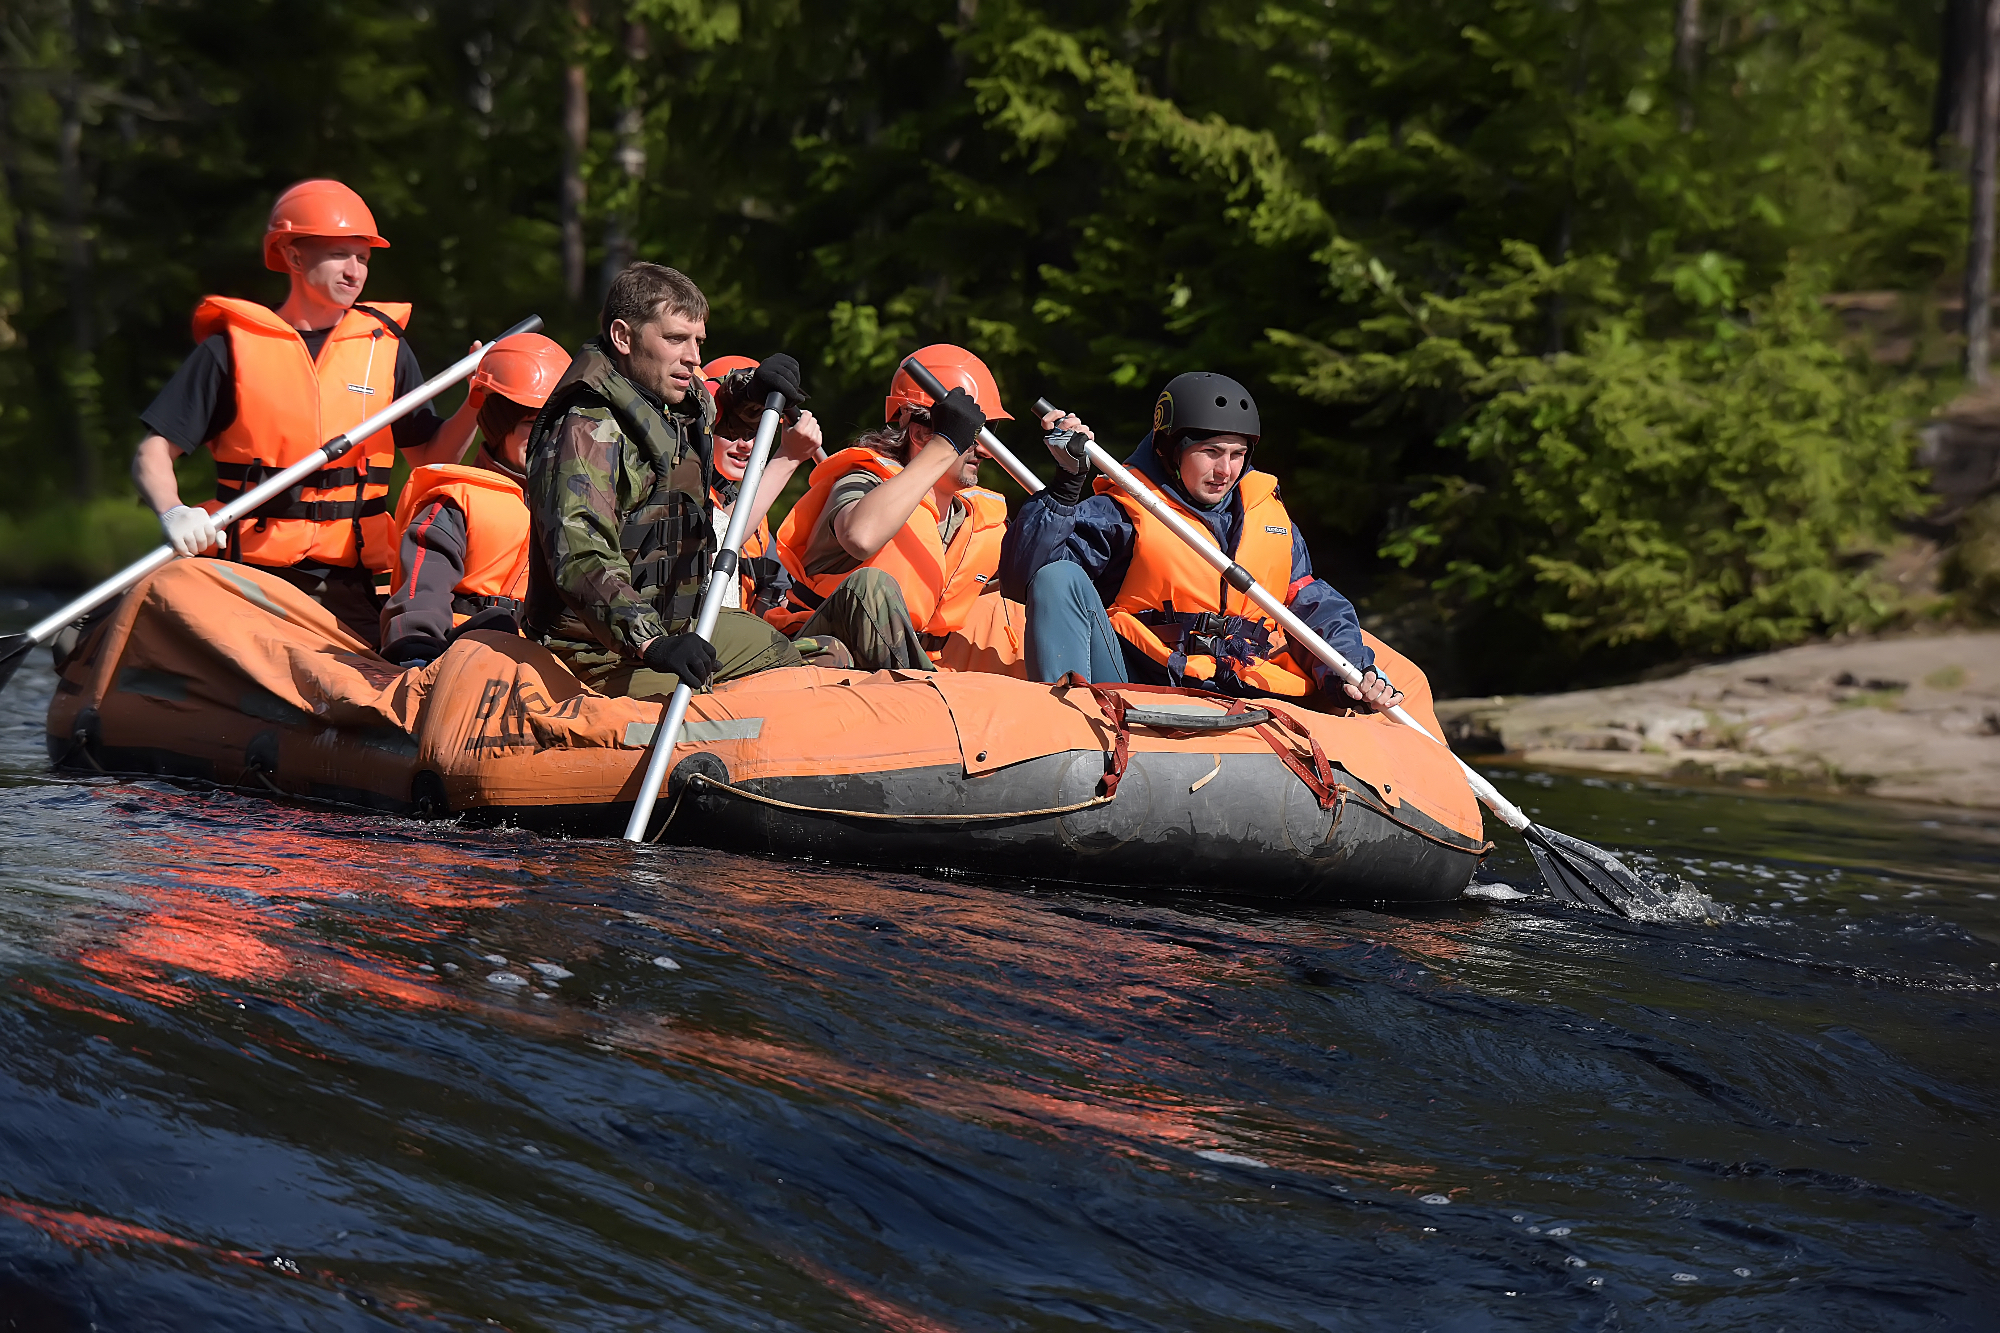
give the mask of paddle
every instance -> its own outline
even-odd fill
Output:
[[[982,427],[978,440],[994,460],[1031,494],[1039,492],[1045,486],[1034,472],[1025,466],[993,433],[989,427]],[[906,359],[901,367],[934,402],[942,400],[948,391],[928,368],[913,356]]]
[[[1488,780],[1454,755],[1474,793],[1505,823],[1522,834],[1555,900],[1629,916],[1667,907],[1664,896],[1644,884],[1614,855],[1583,841],[1539,825],[1497,791]],[[1292,643],[1303,645],[1350,684],[1360,685],[1364,674],[1214,544],[1209,537],[1185,521],[1153,491],[1094,442],[1085,441],[1089,460],[1192,548],[1232,586],[1245,594],[1282,627]],[[1443,742],[1399,705],[1387,711],[1390,716],[1443,746]],[[1035,409],[1041,417],[1059,409],[1038,398]]]
[[[729,584],[737,578],[739,552],[747,533],[749,514],[778,431],[785,400],[783,393],[773,392],[767,396],[750,457],[738,489],[739,500],[733,508],[722,545],[715,558],[693,631],[705,638],[712,637]],[[655,730],[646,771],[623,837],[630,842],[643,842],[693,691],[685,681],[678,683]]]
[[[472,374],[486,352],[504,338],[540,329],[542,318],[532,315],[364,421],[328,441],[312,454],[250,489],[219,510],[214,517],[218,530],[252,513],[262,505],[351,451],[357,445]],[[0,690],[9,682],[30,650],[47,642],[62,630],[177,557],[171,545],[162,546],[19,633],[0,637]]]

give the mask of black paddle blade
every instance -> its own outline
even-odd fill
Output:
[[[0,689],[4,689],[28,654],[37,645],[25,632],[0,636]]]
[[[1596,846],[1533,823],[1522,834],[1555,900],[1593,910],[1611,912],[1622,916],[1657,918],[1672,911],[1670,902],[1663,894],[1641,882],[1618,858]]]

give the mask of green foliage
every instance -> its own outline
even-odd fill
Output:
[[[1761,649],[1875,619],[1885,607],[1863,562],[1917,506],[1910,424],[1920,404],[1910,386],[1885,389],[1833,343],[1815,274],[1796,270],[1747,308],[1735,302],[1736,267],[1711,252],[1661,275],[1685,310],[1685,332],[1647,338],[1643,302],[1620,299],[1586,263],[1555,267],[1520,248],[1469,296],[1411,300],[1384,282],[1393,311],[1367,325],[1369,339],[1386,348],[1353,355],[1307,347],[1318,368],[1301,386],[1319,397],[1385,401],[1414,392],[1457,392],[1474,405],[1442,438],[1463,469],[1432,477],[1383,554],[1430,572],[1446,599],[1520,609],[1584,645],[1657,641],[1704,653]],[[1557,293],[1601,304],[1576,353],[1524,357],[1517,332]]]
[[[1931,289],[1955,262],[1966,192],[1928,142],[1942,0],[1705,0],[1693,80],[1676,72],[1672,5],[1648,0],[1074,0],[859,0],[836,6],[781,0],[351,0],[325,7],[252,0],[18,0],[5,15],[0,142],[0,454],[15,511],[118,490],[138,411],[187,351],[186,313],[205,290],[279,298],[256,247],[270,197],[305,174],[339,175],[364,193],[394,247],[375,259],[370,294],[417,303],[412,337],[431,366],[534,308],[572,345],[590,331],[603,261],[626,250],[685,269],[709,292],[711,352],[793,351],[813,371],[813,407],[836,434],[870,422],[897,356],[931,340],[963,341],[989,358],[1014,409],[1040,392],[1083,412],[1109,441],[1137,438],[1159,382],[1200,365],[1252,384],[1267,424],[1259,462],[1279,473],[1323,569],[1353,593],[1406,565],[1463,614],[1525,617],[1541,640],[1653,652],[1777,641],[1854,619],[1863,593],[1850,559],[1903,503],[1911,473],[1889,422],[1916,411],[1906,390],[1846,364],[1808,306],[1815,287]],[[560,254],[565,68],[574,62],[590,89],[582,169],[590,278],[581,302],[564,298]]]
[[[0,586],[83,585],[98,582],[157,547],[162,540],[158,523],[150,511],[130,497],[52,504],[23,516],[0,514]]]

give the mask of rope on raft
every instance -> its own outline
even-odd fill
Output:
[[[812,806],[768,796],[719,781],[706,774],[692,774],[677,796],[674,809],[661,829],[662,834],[678,809],[680,796],[684,796],[688,788],[698,783],[746,800],[777,808],[813,814],[895,822],[983,822],[1064,815],[1111,803],[1116,794],[1100,794],[1072,804],[1030,810],[980,813],[907,813],[852,810]]]

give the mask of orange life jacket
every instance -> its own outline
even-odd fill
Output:
[[[501,607],[520,615],[528,579],[530,518],[522,487],[503,474],[485,467],[455,465],[426,465],[413,470],[400,495],[394,517],[393,586],[400,589],[412,571],[402,568],[402,535],[418,513],[435,500],[450,500],[464,515],[467,530],[462,577],[453,590],[454,625],[489,607]]]
[[[1003,675],[1024,680],[1028,678],[1025,657],[1026,607],[1003,596],[997,579],[986,584],[983,591],[973,599],[961,627],[944,636],[928,651],[931,658],[942,670]]]
[[[1180,678],[1204,682],[1216,679],[1219,657],[1228,660],[1235,677],[1244,684],[1276,696],[1303,697],[1316,691],[1313,679],[1284,652],[1284,633],[1247,595],[1227,585],[1221,574],[1109,479],[1099,478],[1095,489],[1117,501],[1136,528],[1131,566],[1107,612],[1118,635]],[[1237,486],[1244,513],[1235,561],[1267,590],[1289,590],[1293,555],[1292,521],[1277,494],[1276,479],[1263,472],[1246,472]],[[1175,496],[1136,476],[1201,532],[1205,522]]]
[[[904,525],[863,567],[881,568],[897,579],[912,621],[920,633],[938,639],[963,628],[976,598],[996,574],[1007,521],[1006,501],[998,492],[967,486],[956,493],[968,510],[948,546],[939,536],[940,515],[934,495],[928,493]],[[791,509],[776,535],[777,555],[794,579],[784,611],[767,617],[790,633],[846,578],[845,574],[806,575],[803,561],[808,543],[836,483],[858,469],[886,480],[900,472],[903,466],[867,447],[851,447],[835,454],[813,470],[809,492]]]
[[[755,614],[760,588],[770,583],[779,563],[770,551],[774,542],[767,516],[760,520],[755,530],[747,534],[740,552],[741,608]],[[719,492],[711,487],[710,494],[711,504],[719,508],[728,504]]]
[[[197,343],[220,332],[229,338],[236,417],[209,445],[217,468],[216,509],[275,472],[310,455],[329,439],[359,423],[392,401],[400,335],[369,309],[405,328],[412,308],[406,304],[382,303],[350,309],[331,331],[315,362],[299,334],[271,309],[253,301],[209,295],[194,311],[193,332]],[[228,553],[243,562],[280,568],[303,562],[379,571],[390,569],[396,549],[386,495],[395,457],[392,433],[385,429],[363,441],[336,463],[235,525]]]

